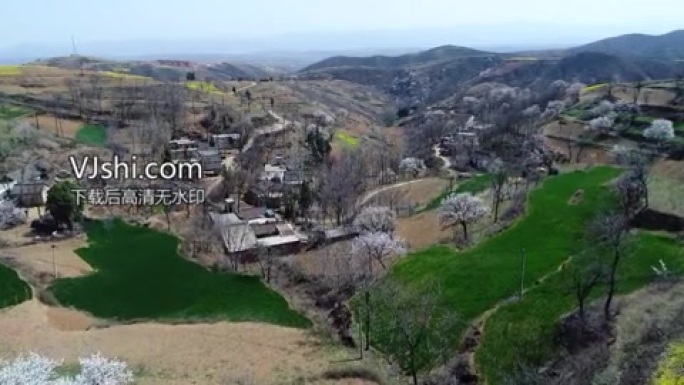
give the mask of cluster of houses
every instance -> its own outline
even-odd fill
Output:
[[[181,138],[172,140],[168,143],[171,160],[175,163],[183,161],[186,162],[196,162],[200,163],[205,174],[212,175],[218,175],[221,171],[223,163],[223,159],[231,152],[239,149],[241,141],[241,135],[236,133],[222,134],[211,135],[208,142],[198,141],[187,138]]]

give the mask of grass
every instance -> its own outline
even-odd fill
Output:
[[[187,81],[185,84],[187,88],[197,91],[222,95],[225,93],[219,89],[214,84],[210,82],[196,81]]]
[[[5,105],[0,105],[0,120],[9,120],[18,118],[25,115],[30,112],[22,108]]]
[[[131,74],[130,73],[126,73],[111,71],[102,71],[101,74],[107,77],[114,78],[119,78],[137,80],[153,80],[152,78],[144,76]]]
[[[548,178],[541,187],[530,194],[526,216],[518,220],[511,228],[471,249],[460,253],[448,246],[434,246],[413,254],[397,264],[392,273],[399,279],[412,284],[418,284],[431,277],[442,283],[444,304],[453,308],[464,321],[471,321],[499,302],[516,294],[520,281],[520,255],[523,248],[526,252],[525,284],[529,286],[541,277],[557,268],[560,263],[565,260],[572,249],[578,236],[583,232],[584,223],[605,204],[609,192],[603,185],[619,175],[620,171],[610,167],[598,167],[588,171],[578,171]],[[584,189],[584,201],[577,205],[568,205],[568,199],[579,189]],[[555,313],[542,311],[538,316],[552,321],[557,318]],[[496,349],[505,349],[511,346],[497,346]],[[523,330],[519,330],[520,335],[527,335]]]
[[[31,298],[32,294],[29,285],[21,279],[15,271],[1,264],[0,265],[0,309],[3,308],[16,305]]]
[[[490,384],[497,384],[506,373],[516,369],[517,363],[528,363],[534,365],[543,365],[552,355],[555,347],[554,336],[559,319],[577,307],[570,285],[571,281],[567,273],[556,273],[542,284],[532,288],[525,296],[522,301],[501,307],[487,322],[480,349],[477,354],[476,361]],[[624,262],[619,272],[618,292],[627,293],[643,287],[653,279],[652,267],[662,258],[670,268],[679,268],[682,262],[677,260],[677,252],[680,247],[675,240],[647,233],[640,233],[637,238],[636,249],[629,259]],[[534,281],[526,280],[526,285],[532,285]],[[593,297],[603,293],[598,290]]]
[[[359,139],[356,137],[344,131],[336,131],[334,136],[336,140],[342,144],[342,145],[347,147],[354,148],[358,146],[359,144]]]
[[[99,125],[86,124],[79,129],[76,134],[76,140],[85,144],[94,145],[104,145],[106,141],[106,132],[105,128]]]
[[[61,304],[87,311],[98,317],[121,320],[152,319],[165,321],[194,319],[267,322],[284,326],[307,327],[312,324],[308,319],[290,309],[284,298],[264,285],[258,278],[230,273],[213,273],[185,259],[178,252],[178,239],[174,236],[151,229],[129,225],[118,219],[108,222],[90,222],[87,227],[89,246],[75,251],[97,271],[84,277],[57,280],[50,288]]]
[[[597,84],[591,85],[583,88],[581,91],[582,94],[587,93],[588,93],[600,90],[604,88],[609,84],[605,83],[599,83]]]
[[[659,368],[655,376],[653,383],[655,385],[677,385],[681,383],[683,378],[682,369],[684,366],[684,342],[673,343],[667,356]]]
[[[0,65],[0,76],[18,76],[22,74],[23,72],[22,66],[16,65]]]
[[[437,197],[430,201],[422,211],[429,211],[438,208],[444,199],[448,196],[454,193],[458,193],[469,192],[473,194],[480,193],[490,187],[491,179],[488,174],[485,174],[476,176],[458,184],[453,191],[446,191],[442,193]]]

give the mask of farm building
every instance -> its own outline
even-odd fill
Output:
[[[230,133],[228,134],[216,134],[210,136],[210,142],[217,150],[221,152],[230,150],[239,149],[241,140],[241,135],[238,133]]]
[[[37,207],[44,206],[47,201],[47,197],[48,187],[46,183],[42,181],[26,181],[22,182],[18,182],[11,188],[9,196],[16,201],[18,206],[23,207]]]
[[[220,154],[217,150],[198,150],[197,152],[204,174],[216,175],[220,173],[222,166],[222,160]]]
[[[223,214],[211,213],[210,216],[217,232],[221,237],[226,255],[239,255],[248,260],[253,260],[261,252],[267,252],[273,255],[285,255],[299,252],[303,247],[306,237],[297,233],[291,225],[283,222],[277,223],[255,223],[242,219],[234,213],[227,213]]]

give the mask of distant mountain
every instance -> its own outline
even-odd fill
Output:
[[[306,67],[300,72],[314,71],[338,67],[352,67],[389,68],[397,68],[425,64],[430,62],[454,59],[468,57],[484,57],[498,55],[493,53],[463,47],[447,45],[416,53],[405,54],[398,56],[385,56],[379,55],[367,57],[360,57],[338,56],[332,57]]]
[[[627,57],[641,57],[662,60],[684,60],[684,30],[680,30],[661,35],[630,34],[613,37],[601,40],[585,45],[569,49],[566,53],[592,52],[596,52]]]

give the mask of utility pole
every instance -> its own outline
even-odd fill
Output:
[[[51,244],[52,254],[53,270],[53,274],[55,279],[57,278],[57,274],[55,258],[55,247],[57,247],[53,244],[52,246]]]
[[[520,286],[519,299],[522,300],[523,296],[524,287],[525,269],[525,265],[526,253],[524,247],[523,249],[522,247],[520,257],[521,255],[521,267]]]

